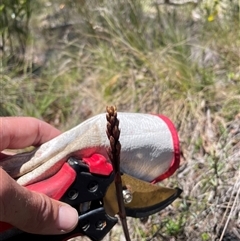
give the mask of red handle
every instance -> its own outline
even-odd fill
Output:
[[[27,189],[41,193],[43,193],[52,198],[56,200],[59,200],[64,194],[74,181],[76,177],[76,173],[74,169],[70,167],[68,163],[64,163],[64,164],[58,173],[51,177],[47,179],[37,183],[26,186]],[[12,228],[12,225],[9,224],[4,222],[0,222],[0,233]]]

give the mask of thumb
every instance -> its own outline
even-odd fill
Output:
[[[1,168],[0,169],[0,221],[6,222],[23,231],[31,233],[40,234],[61,234],[69,232],[74,229],[78,222],[78,214],[76,210],[70,206],[66,204],[52,199],[43,194],[31,191],[26,188],[21,186],[13,179]]]

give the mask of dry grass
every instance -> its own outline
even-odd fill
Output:
[[[0,115],[29,115],[44,119],[64,131],[94,115],[105,111],[107,105],[116,105],[119,111],[153,113],[161,113],[167,115],[175,124],[179,132],[182,153],[180,169],[169,179],[161,184],[171,187],[181,187],[183,191],[182,197],[163,211],[144,220],[128,219],[132,240],[161,241],[209,241],[213,240],[224,241],[240,241],[240,233],[240,94],[239,43],[238,32],[239,20],[233,10],[229,10],[226,19],[217,18],[212,22],[208,22],[205,14],[198,22],[192,21],[193,6],[175,7],[138,5],[142,1],[124,1],[108,3],[100,0],[97,5],[92,1],[87,5],[80,5],[66,2],[64,7],[56,0],[49,6],[40,4],[42,11],[32,17],[31,26],[32,39],[27,50],[27,60],[23,66],[18,63],[12,66],[3,66],[3,77],[0,83],[1,96]],[[118,224],[104,240],[124,240],[121,228]],[[77,240],[87,240],[86,236]]]

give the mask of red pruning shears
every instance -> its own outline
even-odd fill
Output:
[[[62,241],[73,237],[85,235],[94,241],[99,241],[111,230],[118,220],[115,215],[119,213],[114,182],[114,175],[112,165],[107,161],[105,157],[98,154],[94,154],[90,157],[80,161],[74,157],[70,157],[57,174],[43,181],[27,186],[28,189],[43,193],[54,199],[62,201],[69,204],[77,210],[79,214],[79,221],[77,226],[71,233],[60,235],[39,235],[26,233],[19,230],[11,229],[10,225],[4,223],[0,223],[0,240],[19,240],[28,238],[35,241],[42,240]],[[148,216],[160,211],[173,202],[183,192],[178,188],[174,189],[162,187],[138,179],[126,174],[122,174],[123,192],[125,207],[127,216],[138,218]]]

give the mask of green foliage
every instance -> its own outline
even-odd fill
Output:
[[[0,87],[0,116],[27,115],[43,119],[64,130],[77,124],[91,116],[105,111],[105,105],[116,104],[119,111],[158,113],[166,114],[175,124],[179,132],[183,157],[179,178],[167,179],[166,186],[180,186],[184,191],[178,205],[165,210],[152,218],[148,224],[144,225],[134,222],[132,235],[139,240],[155,235],[160,240],[168,239],[169,236],[175,236],[177,240],[187,240],[183,233],[188,233],[189,240],[205,241],[214,240],[216,219],[220,223],[219,218],[229,192],[228,188],[234,186],[234,170],[239,167],[239,159],[230,152],[234,150],[229,139],[234,130],[228,128],[230,122],[237,118],[240,108],[239,46],[240,42],[238,34],[239,22],[237,15],[238,4],[233,0],[231,4],[224,5],[226,0],[213,1],[205,0],[198,4],[175,6],[153,4],[149,1],[136,0],[66,1],[55,0],[51,1],[5,0],[0,4],[1,22],[1,35],[3,46]],[[197,11],[199,18],[192,17]]]
[[[0,20],[1,18],[0,32],[2,40],[2,49],[5,57],[11,55],[11,56],[17,53],[20,54],[24,54],[26,48],[29,32],[29,22],[31,15],[32,11],[30,5],[30,0],[2,0],[0,7]]]
[[[167,234],[171,236],[178,236],[183,230],[184,221],[182,217],[181,217],[176,220],[170,218],[165,221],[164,222]]]
[[[202,233],[201,235],[202,241],[206,241],[210,240],[210,237],[208,233]]]

